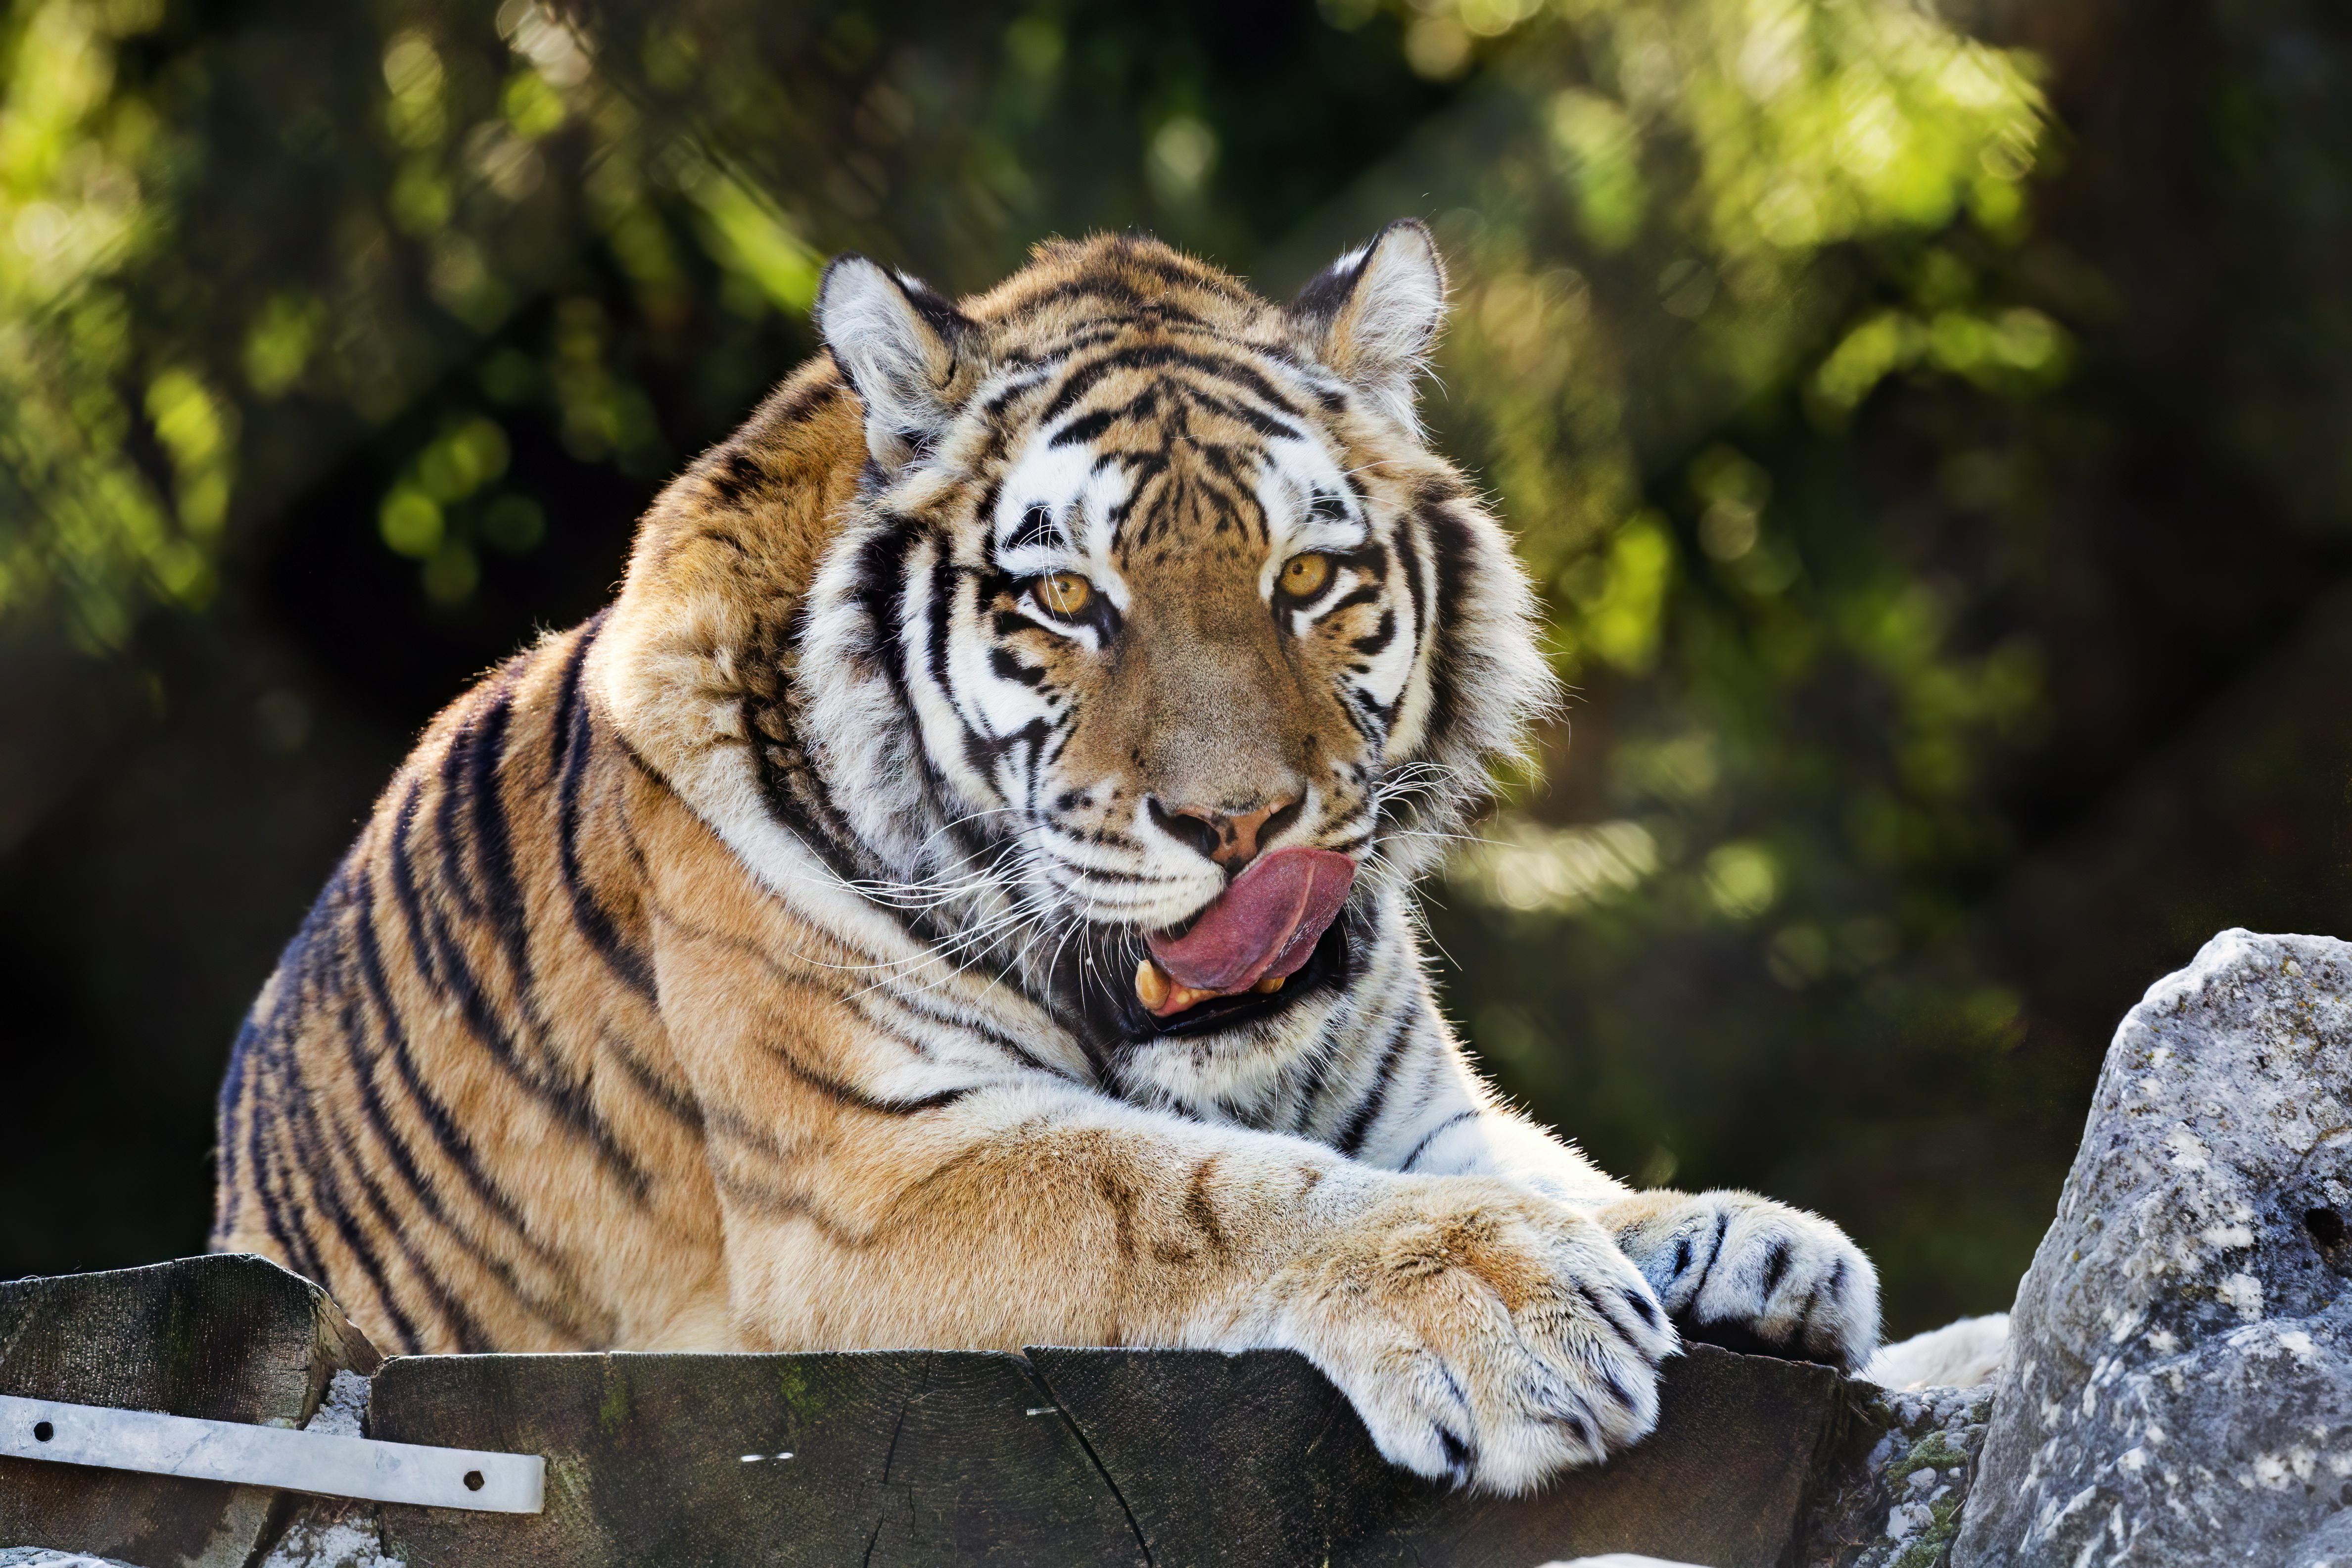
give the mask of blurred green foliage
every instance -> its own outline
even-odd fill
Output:
[[[5,308],[20,423],[7,452],[21,509],[0,605],[62,594],[91,645],[118,646],[151,598],[201,605],[211,592],[233,496],[251,513],[312,477],[290,453],[250,453],[289,396],[348,441],[413,406],[455,362],[478,361],[484,404],[551,401],[573,458],[651,474],[677,455],[615,332],[657,357],[704,353],[712,316],[806,318],[824,251],[859,242],[927,262],[953,286],[981,286],[1050,227],[1150,223],[1209,251],[1259,249],[1296,217],[1265,200],[1292,180],[1218,170],[1265,107],[1215,99],[1233,87],[1134,12],[1085,17],[1081,59],[1053,10],[1003,19],[942,10],[892,19],[914,39],[880,69],[881,18],[707,1],[579,16],[529,5],[390,7],[373,29],[335,14],[249,31],[175,27],[157,0],[18,0],[10,23]],[[1313,43],[1354,65],[1381,57],[1405,108],[1438,100],[1411,78],[1474,78],[1435,190],[1464,287],[1448,363],[1464,426],[1559,595],[1571,668],[1588,656],[1635,669],[1655,657],[1673,552],[1642,509],[1643,466],[1762,392],[1801,377],[1822,416],[1842,417],[1886,374],[1926,363],[2006,390],[2053,374],[2064,338],[2045,315],[1970,299],[1965,270],[1942,249],[1910,257],[1915,300],[1862,311],[1814,266],[1827,246],[1920,242],[1964,220],[1995,240],[2017,232],[2041,115],[2025,62],[1887,0],[1548,6],[1475,1],[1399,12],[1331,5]],[[449,414],[382,500],[380,532],[437,600],[468,597],[498,479],[505,438],[484,413]],[[1773,576],[1778,546],[1735,530],[1717,545],[1756,583]],[[520,306],[561,295],[537,333],[510,332]]]
[[[2179,727],[2179,709],[2250,667],[2347,571],[2347,295],[2336,273],[2352,184],[2340,26],[2301,8],[2067,5],[1954,17],[1906,0],[1321,0],[1320,5],[698,0],[599,5],[9,0],[0,47],[0,632],[124,675],[110,719],[54,722],[137,752],[174,690],[238,692],[267,754],[289,761],[268,789],[320,801],[316,841],[282,848],[286,885],[315,884],[383,758],[483,659],[593,605],[617,573],[626,515],[812,347],[805,318],[824,257],[861,247],[961,290],[990,285],[1046,233],[1146,226],[1281,289],[1400,212],[1432,217],[1455,271],[1454,316],[1427,406],[1441,440],[1492,489],[1544,593],[1574,708],[1431,901],[1454,1011],[1505,1085],[1629,1176],[1763,1186],[1844,1220],[1881,1256],[1898,1327],[2001,1305],[2046,1217],[2113,1013],[2214,924],[2342,921],[2339,870],[2281,870],[2258,897],[2234,868],[2061,848]],[[2338,866],[2297,843],[2336,810],[2336,780],[2283,718],[2263,733],[2298,794],[2251,864]],[[51,811],[50,865],[99,864],[104,833],[0,776],[0,841]],[[190,1024],[220,1037],[268,964],[257,941],[208,972]],[[2138,92],[2178,110],[2171,143],[2114,106]],[[255,929],[289,931],[292,913],[251,894]],[[109,1024],[159,1054],[180,1035]]]

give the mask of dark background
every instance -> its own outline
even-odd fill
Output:
[[[563,11],[405,0],[9,0],[0,54],[0,1276],[133,1264],[200,1249],[209,1209],[210,1098],[238,1017],[388,773],[434,709],[538,629],[571,624],[608,595],[646,499],[810,350],[805,302],[823,255],[861,247],[959,290],[989,285],[1045,233],[1146,226],[1281,291],[1398,213],[1432,217],[1455,267],[1456,317],[1426,404],[1433,427],[1522,531],[1575,703],[1429,905],[1451,1008],[1506,1088],[1630,1177],[1756,1187],[1831,1214],[1881,1259],[1894,1332],[2003,1306],[2051,1212],[2107,1037],[2122,1011],[2220,927],[2352,933],[2352,19],[2294,0],[2074,0],[1932,11],[1860,0],[1261,5],[757,5],[721,0]]]

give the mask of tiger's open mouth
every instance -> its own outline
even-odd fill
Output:
[[[1130,1033],[1168,1034],[1225,1026],[1282,1007],[1315,984],[1318,955],[1334,973],[1345,952],[1336,921],[1352,887],[1356,865],[1348,856],[1321,849],[1290,848],[1265,856],[1182,927],[1151,934],[1135,973],[1130,1020]]]
[[[1160,1039],[1213,1034],[1269,1018],[1347,979],[1350,952],[1346,920],[1335,920],[1314,944],[1303,963],[1276,988],[1252,987],[1236,994],[1213,994],[1181,1010],[1157,1015],[1148,1010],[1136,994],[1126,994],[1117,1011],[1119,1030],[1127,1039],[1139,1045]]]

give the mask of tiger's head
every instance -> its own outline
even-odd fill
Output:
[[[1420,873],[1550,690],[1531,632],[1530,596],[1504,532],[1420,433],[1415,386],[1444,310],[1444,270],[1426,227],[1406,220],[1336,262],[1286,305],[1262,301],[1234,279],[1146,238],[1052,242],[994,291],[958,303],[860,256],[834,261],[822,282],[817,323],[862,428],[856,469],[785,639],[792,670],[775,717],[745,726],[802,774],[766,789],[845,848],[856,885],[928,921],[931,937],[967,953],[992,952],[1095,1034],[1129,1041],[1245,1031],[1344,986]]]

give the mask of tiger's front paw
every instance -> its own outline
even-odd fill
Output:
[[[1647,1283],[1591,1219],[1498,1182],[1458,1177],[1406,1180],[1273,1283],[1282,1341],[1305,1352],[1349,1397],[1384,1457],[1423,1475],[1502,1494],[1526,1490],[1563,1467],[1595,1462],[1645,1436],[1656,1423],[1655,1370],[1678,1342]]]
[[[1832,1224],[1811,1213],[1747,1193],[1724,1190],[1697,1194],[1661,1191],[1643,1194],[1596,1211],[1595,1217],[1639,1268],[1685,1338],[1744,1352],[1821,1362],[1855,1373],[1874,1352],[1879,1329],[1875,1270],[1864,1254]]]

